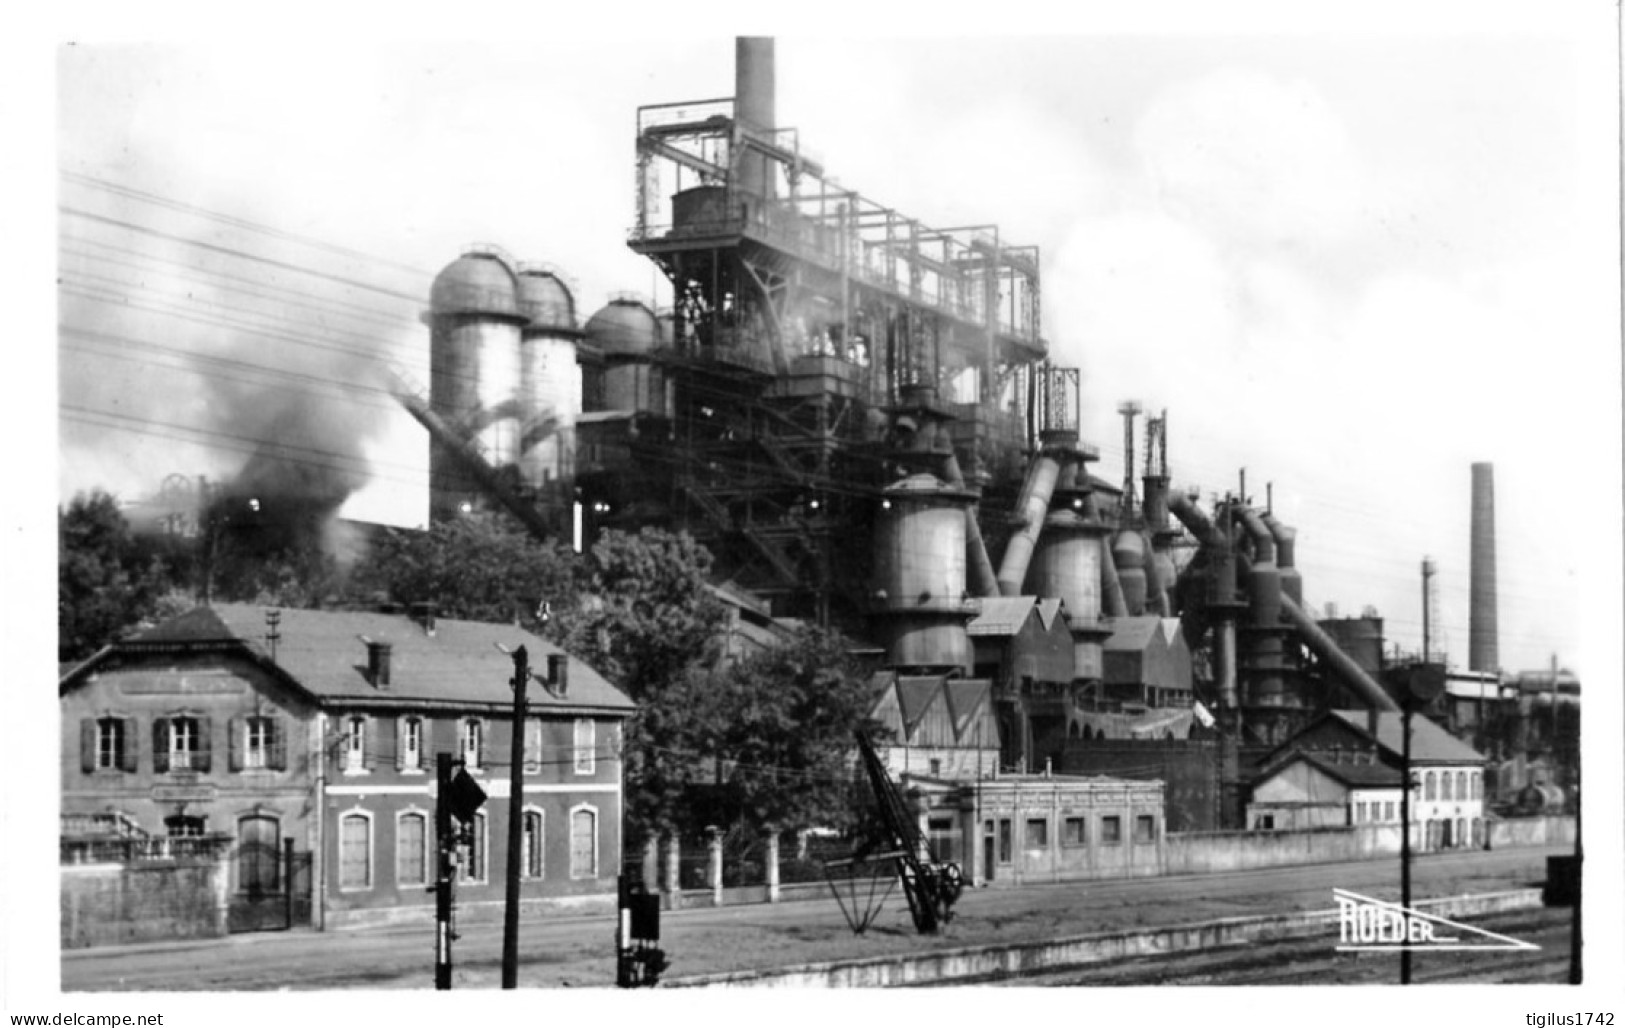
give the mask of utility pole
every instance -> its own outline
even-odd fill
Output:
[[[1408,694],[1402,701],[1401,723],[1402,727],[1402,786],[1401,809],[1402,834],[1401,841],[1401,897],[1400,904],[1407,922],[1411,916],[1411,805],[1410,801],[1412,789],[1411,750],[1411,721],[1413,713],[1413,702]],[[1411,984],[1412,970],[1412,956],[1407,937],[1402,943],[1401,953],[1400,984],[1405,985]]]
[[[435,819],[437,866],[435,894],[436,939],[435,990],[450,990],[452,981],[452,959],[451,955],[452,929],[452,856],[453,836],[450,791],[452,776],[452,757],[448,752],[436,753],[436,796]]]
[[[518,942],[520,903],[520,882],[523,858],[524,799],[523,793],[524,743],[526,710],[526,688],[530,673],[526,648],[522,645],[511,653],[514,666],[513,693],[510,802],[501,983],[501,989],[515,989],[517,985]]]

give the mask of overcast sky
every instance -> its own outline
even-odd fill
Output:
[[[1306,599],[1350,614],[1374,605],[1401,646],[1420,646],[1420,558],[1437,559],[1441,643],[1466,664],[1470,463],[1494,462],[1500,535],[1501,659],[1508,668],[1583,663],[1582,593],[1599,526],[1617,525],[1618,493],[1588,485],[1618,471],[1617,323],[1584,262],[1600,216],[1585,168],[1588,75],[1599,53],[1568,26],[1473,34],[1394,22],[1358,34],[1088,30],[1040,37],[779,37],[779,115],[843,182],[930,224],[999,223],[1003,238],[1043,249],[1044,329],[1056,361],[1083,369],[1085,438],[1102,448],[1101,475],[1121,478],[1121,399],[1168,411],[1174,481],[1209,495],[1235,488],[1240,467],[1255,498],[1273,481],[1277,513],[1299,529]],[[275,408],[241,398],[263,381],[256,365],[360,383],[366,365],[400,364],[426,378],[427,330],[417,322],[430,276],[476,239],[558,266],[574,281],[583,317],[620,289],[661,294],[653,267],[623,245],[633,214],[633,135],[637,105],[731,94],[732,37],[626,37],[601,31],[473,42],[85,43],[60,50],[58,87],[63,337],[60,497],[97,485],[133,500],[172,472],[230,475]],[[349,516],[412,525],[426,520],[424,434],[382,394],[334,392],[300,442],[338,462],[365,461],[372,481],[345,508]]]

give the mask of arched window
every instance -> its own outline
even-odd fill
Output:
[[[1456,774],[1456,796],[1457,800],[1463,801],[1468,799],[1467,784],[1467,776],[1465,771],[1458,771]]]
[[[1453,797],[1452,781],[1454,777],[1448,772],[1444,772],[1441,777],[1441,799],[1446,802],[1452,801]]]
[[[339,859],[339,887],[345,890],[359,890],[370,889],[372,885],[372,820],[370,815],[362,811],[346,813],[340,820]]]
[[[570,878],[597,878],[597,856],[596,811],[590,807],[577,807],[571,813]]]
[[[527,809],[524,814],[523,833],[523,847],[521,873],[523,877],[539,879],[545,877],[545,816],[542,811],[535,809]]]
[[[428,819],[425,813],[418,811],[405,811],[398,815],[396,825],[396,885],[401,886],[425,885],[428,879]]]
[[[1424,799],[1430,801],[1436,799],[1437,791],[1436,773],[1432,771],[1428,771],[1425,776]]]
[[[1471,773],[1470,779],[1471,785],[1471,798],[1474,800],[1482,800],[1482,777],[1480,772],[1475,771]]]
[[[280,879],[280,862],[279,858],[280,826],[277,817],[255,814],[239,818],[237,825],[237,850],[238,890],[255,896],[279,891]]]

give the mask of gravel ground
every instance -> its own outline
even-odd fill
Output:
[[[1396,859],[1200,876],[1081,882],[966,891],[952,923],[936,938],[915,933],[900,893],[894,891],[870,930],[855,937],[833,898],[793,903],[668,912],[662,918],[662,945],[672,961],[667,978],[975,945],[1023,942],[1128,928],[1331,908],[1334,886],[1382,898],[1399,897]],[[65,953],[61,961],[65,991],[203,990],[385,988],[424,989],[432,987],[432,928],[424,925],[402,928],[327,932],[272,933],[193,943]],[[613,921],[603,917],[531,921],[522,926],[519,984],[526,988],[603,987],[613,984]],[[1422,856],[1414,864],[1414,898],[1498,891],[1540,883],[1548,849]],[[500,982],[501,924],[468,924],[455,948],[455,988],[495,988]]]

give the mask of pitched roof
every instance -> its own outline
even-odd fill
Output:
[[[991,691],[991,681],[984,679],[954,679],[946,682],[944,687],[950,712],[953,718],[954,730],[957,737],[965,738],[974,716],[987,705]]]
[[[912,734],[926,713],[941,694],[942,676],[899,676],[896,685],[906,735]]]
[[[1051,628],[1057,615],[1061,611],[1064,601],[1059,598],[1044,598],[1037,602],[1037,610],[1042,624],[1046,631]]]
[[[1272,776],[1298,760],[1304,761],[1330,777],[1354,788],[1391,787],[1398,789],[1403,781],[1399,770],[1379,762],[1346,762],[1330,759],[1325,754],[1314,751],[1292,750],[1270,765],[1257,776],[1258,782]]]
[[[335,702],[511,705],[512,658],[496,648],[526,646],[533,675],[546,677],[548,655],[563,653],[558,647],[518,627],[445,618],[437,619],[433,636],[407,616],[372,612],[281,608],[274,664],[320,701]],[[155,644],[203,643],[244,648],[263,661],[271,659],[264,608],[244,603],[196,608],[140,634],[122,646],[137,651]],[[635,707],[628,697],[580,660],[568,657],[568,688],[561,698],[535,682],[528,691],[529,704],[540,711],[597,709],[629,712]],[[374,687],[367,678],[367,650],[360,637],[391,645],[391,683],[385,690]]]
[[[1112,634],[1103,644],[1106,650],[1121,651],[1142,651],[1148,647],[1157,636],[1161,628],[1161,619],[1154,615],[1146,615],[1134,617],[1118,617],[1110,620]]]
[[[1426,717],[1414,715],[1411,719],[1411,758],[1413,762],[1484,763],[1485,757]],[[1401,712],[1377,712],[1377,728],[1374,741],[1391,755],[1398,756],[1403,753],[1402,717]],[[1327,715],[1345,723],[1367,738],[1373,738],[1368,729],[1370,714],[1366,711],[1336,710]]]
[[[980,600],[980,613],[968,623],[967,632],[973,636],[1009,636],[1017,634],[1026,622],[1038,600],[1033,596],[1011,597],[985,597]]]

